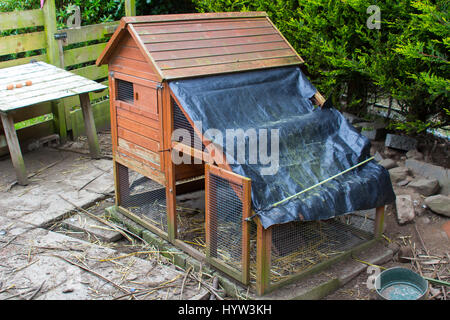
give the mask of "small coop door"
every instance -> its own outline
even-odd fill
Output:
[[[207,164],[205,172],[206,214],[205,220],[206,224],[206,233],[207,255],[209,262],[219,269],[245,284],[249,284],[249,262],[250,258],[249,239],[249,223],[245,219],[250,216],[251,206],[251,183],[250,179],[240,176],[232,172],[221,169],[218,167]]]

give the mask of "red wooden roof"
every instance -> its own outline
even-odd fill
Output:
[[[128,31],[137,43],[147,60],[155,66],[162,80],[167,80],[224,73],[301,64],[303,60],[295,51],[272,23],[265,12],[234,12],[230,13],[207,13],[143,16],[122,18],[121,23],[102,54],[97,61],[97,65],[106,64],[123,32]]]

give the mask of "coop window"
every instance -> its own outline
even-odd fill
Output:
[[[127,81],[121,80],[117,80],[117,99],[131,104],[134,103],[134,90],[133,83]]]

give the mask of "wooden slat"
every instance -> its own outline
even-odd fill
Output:
[[[226,30],[243,29],[267,27],[270,26],[265,18],[258,18],[254,19],[242,20],[229,21],[225,22],[218,20],[220,21],[189,23],[166,24],[164,25],[158,24],[140,25],[136,25],[135,28],[139,35],[158,34],[184,33],[189,32],[198,32],[222,30]]]
[[[45,102],[47,103],[40,103],[42,104],[35,105],[31,108],[26,108],[17,110],[14,112],[12,112],[12,116],[14,120],[14,123],[16,123],[43,115],[52,113],[52,107],[50,102]]]
[[[216,74],[249,70],[253,70],[263,68],[277,67],[284,66],[301,64],[297,57],[289,57],[287,58],[278,58],[255,61],[241,62],[225,64],[205,66],[166,70],[164,72],[165,77],[168,79],[182,78],[187,77],[191,77],[195,74],[196,76]]]
[[[160,122],[152,118],[146,117],[122,108],[118,107],[116,109],[117,116],[128,119],[144,126],[152,129],[156,131],[159,131],[160,127]]]
[[[156,141],[156,142],[160,141],[160,133],[159,131],[152,128],[131,120],[121,117],[119,113],[117,116],[117,124],[118,126],[138,134],[145,137]]]
[[[80,102],[78,98],[79,97],[73,96],[71,97],[65,98],[63,99],[64,105],[67,108],[71,109],[76,106],[80,106]],[[105,99],[108,94],[109,96],[109,89],[106,89],[100,92],[90,92],[89,95],[91,101],[101,98],[105,97]],[[108,87],[108,82],[107,80],[100,83],[104,85]]]
[[[180,68],[184,68],[200,66],[218,65],[228,63],[234,63],[248,61],[253,61],[269,59],[274,58],[279,58],[296,57],[295,53],[288,49],[281,50],[276,50],[257,52],[229,55],[209,57],[199,58],[182,59],[176,60],[160,61],[159,63],[161,70],[166,70]]]
[[[100,54],[104,49],[107,43],[102,43],[89,46],[72,49],[64,51],[64,65],[69,66],[82,63],[91,61],[95,61]]]
[[[96,40],[104,38],[104,37],[113,33],[119,24],[119,22],[110,22],[106,23],[98,24],[93,25],[83,26],[77,29],[63,29],[58,32],[67,32],[67,40],[65,43],[65,45],[82,42]]]
[[[45,48],[47,46],[46,43],[45,32],[34,32],[32,33],[22,34],[2,37],[0,43],[0,55],[4,55],[28,51]]]
[[[150,166],[123,155],[118,152],[114,153],[114,161],[115,161],[135,171],[156,181],[163,185],[165,185],[166,182],[164,173],[161,172]]]
[[[148,149],[151,151],[155,152],[159,152],[160,150],[160,146],[159,142],[156,141],[138,134],[126,129],[119,126],[118,127],[118,138],[122,138],[128,141],[140,146]]]
[[[48,58],[46,54],[42,54],[44,55],[37,55],[29,57],[22,58],[4,61],[0,62],[0,69],[7,68],[15,66],[22,65],[28,63],[33,59],[37,61],[42,61],[46,62]]]
[[[44,19],[42,11],[43,10],[37,9],[33,10],[20,11],[8,12],[4,12],[0,13],[0,31],[8,30],[13,29],[17,29],[30,27],[43,26],[44,24]]]
[[[145,79],[151,80],[156,82],[160,80],[159,76],[152,72],[152,73],[148,72],[148,68],[141,70],[132,67],[133,65],[132,61],[133,62],[135,60],[131,60],[125,65],[117,63],[117,60],[115,60],[115,63],[110,62],[109,69],[111,71],[117,72],[126,75],[126,74]],[[124,62],[125,59],[122,58],[118,61]]]
[[[249,44],[268,43],[279,41],[283,41],[279,34],[274,34],[272,35],[252,36],[236,38],[212,39],[205,40],[172,42],[167,43],[147,44],[145,46],[152,54],[155,52],[162,51],[179,50],[194,49],[209,48],[218,47],[233,46]]]
[[[182,59],[193,58],[210,57],[254,52],[286,49],[290,47],[284,42],[280,40],[281,41],[267,43],[253,44],[248,44],[231,46],[211,47],[212,48],[195,49],[177,50],[169,51],[153,52],[152,55],[155,61],[168,60]]]
[[[235,19],[239,18],[260,17],[266,17],[268,13],[260,11],[248,11],[246,12],[231,12],[209,13],[178,14],[159,15],[139,16],[122,18],[126,23],[130,23],[137,24],[142,23],[165,22],[170,22],[194,20],[224,19]]]
[[[264,27],[266,28],[244,29],[231,30],[217,31],[195,32],[183,33],[165,34],[155,35],[142,35],[141,38],[144,44],[155,43],[163,43],[177,41],[186,41],[201,40],[214,39],[229,38],[244,37],[262,35],[269,35],[276,34],[276,31],[271,27]]]
[[[134,154],[147,161],[157,168],[161,168],[160,167],[161,158],[160,153],[153,152],[144,148],[141,147],[133,143],[120,138],[118,140],[118,146],[126,151],[127,151],[132,154]]]

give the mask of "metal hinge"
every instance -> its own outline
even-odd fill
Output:
[[[67,34],[66,32],[62,32],[60,33],[55,33],[54,35],[54,39],[57,40],[63,40],[67,39]]]

